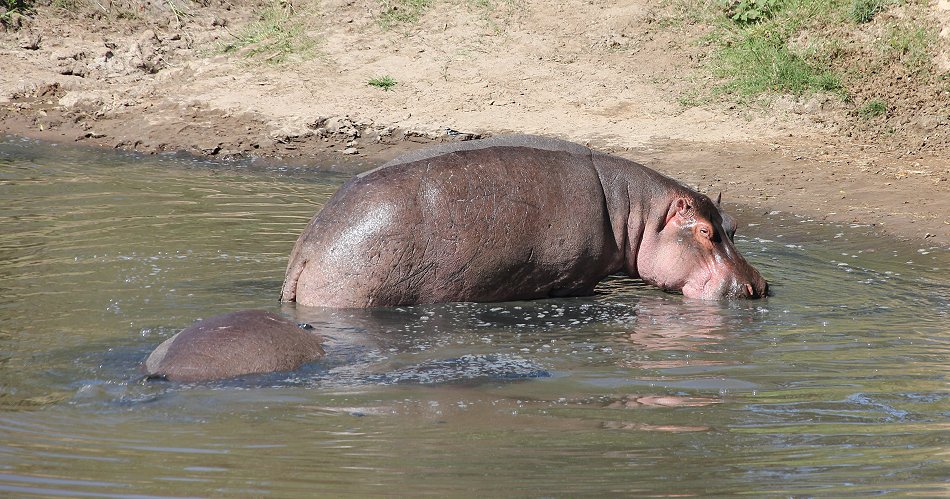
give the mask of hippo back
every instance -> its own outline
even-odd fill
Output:
[[[589,148],[571,143],[528,135],[457,144],[409,154],[348,181],[310,222],[292,251],[281,299],[311,306],[350,307],[385,306],[452,301],[492,301],[589,294],[598,280],[620,268],[622,259],[607,211],[604,192]]]
[[[303,329],[293,322],[274,313],[257,310],[245,310],[212,317],[195,323],[158,346],[147,359],[142,367],[149,377],[158,377],[181,382],[191,382],[223,379],[248,374],[287,371],[294,370],[304,363],[323,357],[322,340],[317,334]]]
[[[363,173],[360,177],[368,175],[377,170],[395,165],[420,161],[459,151],[470,151],[502,146],[503,147],[524,147],[534,149],[553,151],[561,151],[579,155],[589,155],[593,152],[588,148],[582,145],[562,140],[535,135],[506,135],[479,140],[454,142],[446,143],[413,151],[397,157],[377,168]]]

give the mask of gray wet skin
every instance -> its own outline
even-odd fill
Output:
[[[274,313],[256,310],[247,310],[215,316],[195,323],[161,344],[150,355],[142,366],[149,377],[159,377],[180,382],[195,382],[229,378],[241,375],[295,370],[304,363],[316,360],[323,357],[322,339],[315,333],[301,328],[295,323]]]
[[[767,282],[736,250],[732,240],[736,223],[708,198],[642,165],[568,142],[533,136],[515,136],[451,144],[415,152],[347,181],[311,221],[297,241],[290,258],[280,299],[308,306],[359,308],[457,301],[488,302],[590,294],[602,278],[619,271],[694,299],[758,298],[767,295]]]

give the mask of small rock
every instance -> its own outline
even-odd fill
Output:
[[[81,61],[77,60],[61,65],[59,70],[60,74],[70,76],[76,76],[82,78],[87,77],[89,70],[88,65]]]
[[[342,154],[347,155],[354,155],[358,154],[358,150],[354,147],[349,147],[342,150]]]
[[[129,65],[150,74],[156,73],[165,67],[165,62],[161,42],[155,32],[149,29],[143,32],[137,41],[132,44],[127,56]]]
[[[24,36],[20,38],[19,43],[19,47],[28,50],[35,50],[39,49],[42,38],[39,33],[29,32]]]
[[[58,100],[58,105],[67,108],[80,108],[93,109],[101,107],[104,103],[101,97],[98,95],[86,92],[78,91],[69,91]]]
[[[912,122],[912,126],[922,131],[931,131],[935,129],[940,125],[940,121],[939,117],[931,115],[926,115],[915,118]]]

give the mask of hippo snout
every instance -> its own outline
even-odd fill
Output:
[[[739,298],[758,299],[768,296],[768,283],[754,269],[752,269],[755,275],[747,282],[738,286],[738,292],[734,294],[734,297]]]
[[[745,298],[754,299],[762,298],[768,295],[768,285],[764,280],[759,283],[754,284],[745,284],[745,294],[739,297]]]

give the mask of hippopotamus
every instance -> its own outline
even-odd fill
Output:
[[[534,136],[515,136],[448,144],[414,152],[348,180],[308,224],[291,251],[280,300],[305,306],[362,308],[458,301],[487,302],[588,295],[605,276],[622,272],[666,290],[697,299],[759,298],[767,295],[767,282],[737,251],[733,242],[737,222],[708,198],[640,164],[573,143]],[[200,321],[161,344],[148,358],[144,367],[149,376],[187,382],[213,380],[254,373],[293,370],[324,355],[319,335],[275,314],[253,310],[227,314]]]
[[[306,306],[349,308],[380,307],[458,301],[490,302],[587,295],[609,274],[624,273],[668,291],[699,299],[758,298],[767,295],[767,282],[734,248],[735,219],[722,212],[718,202],[642,165],[571,142],[534,136],[513,136],[448,144],[411,153],[347,181],[308,224],[291,251],[280,300]]]
[[[314,332],[274,313],[258,310],[244,310],[211,317],[197,322],[162,343],[152,352],[143,365],[143,369],[148,377],[165,379],[181,382],[194,382],[229,378],[249,374],[295,370],[304,363],[323,358],[322,338]]]

